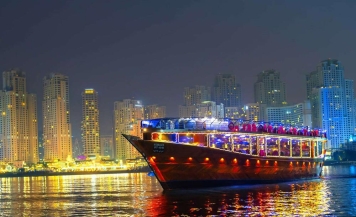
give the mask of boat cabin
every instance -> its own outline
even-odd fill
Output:
[[[194,145],[204,147],[215,148],[238,153],[255,156],[284,157],[307,158],[315,158],[322,157],[323,152],[327,140],[325,131],[318,129],[312,129],[308,127],[287,126],[264,122],[257,122],[222,119],[224,120],[212,119],[195,119],[191,118],[187,119],[182,118],[180,119],[165,118],[161,119],[146,120],[141,123],[144,135],[144,139],[165,142],[169,142],[187,145]]]

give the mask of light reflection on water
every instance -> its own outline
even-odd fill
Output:
[[[9,178],[0,178],[0,208],[2,216],[326,216],[356,216],[356,189],[355,166],[334,166],[324,168],[324,178],[319,180],[294,182],[270,185],[261,185],[190,190],[163,191],[155,177],[150,177],[145,173],[68,176]]]

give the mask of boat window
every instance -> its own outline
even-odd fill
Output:
[[[267,156],[278,156],[278,139],[276,138],[268,138],[266,139],[267,143]]]
[[[301,141],[302,151],[302,157],[310,157],[310,146],[309,141]]]
[[[152,133],[152,140],[159,140],[159,134],[157,133]]]
[[[184,133],[180,133],[178,139],[179,137],[179,141],[177,142],[182,143],[194,144],[193,143],[193,134],[189,133],[191,134],[187,133],[188,134]]]
[[[176,134],[161,133],[159,136],[161,138],[158,140],[166,141],[177,142],[176,138]]]
[[[232,151],[246,154],[250,154],[250,146],[249,139],[251,139],[247,136],[245,136],[241,135],[241,136],[236,135],[232,137],[233,139],[234,150]]]
[[[316,141],[312,141],[312,144],[314,148],[314,157],[317,157],[318,155],[317,144],[319,143]]]
[[[211,146],[216,148],[228,150],[229,148],[231,151],[231,144],[230,137],[232,137],[228,134],[211,134],[210,137],[210,142]]]
[[[266,148],[265,137],[258,137],[258,143],[260,145],[256,148],[259,150],[257,150],[259,154],[259,156],[266,156]]]
[[[280,156],[290,156],[290,146],[289,139],[281,139],[280,142]]]
[[[316,156],[320,156],[322,153],[322,141],[318,141],[318,145],[317,150],[318,155]]]
[[[251,151],[252,155],[257,155],[257,137],[255,136],[251,136]]]
[[[202,146],[207,146],[207,135],[205,134],[194,134],[193,139],[195,145]]]
[[[301,152],[300,151],[300,147],[299,140],[292,140],[292,157],[300,157]]]

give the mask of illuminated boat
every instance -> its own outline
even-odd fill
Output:
[[[311,129],[307,127],[283,126],[270,123],[230,120],[195,118],[163,118],[142,121],[141,126],[143,134],[142,138],[128,135],[123,135],[138,151],[145,159],[164,189],[189,188],[248,184],[271,183],[283,182],[304,179],[313,179],[321,176],[324,159],[325,147],[327,141],[325,131],[318,129]]]

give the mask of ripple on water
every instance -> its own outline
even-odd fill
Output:
[[[189,190],[163,191],[155,177],[149,177],[144,173],[68,176],[46,177],[0,178],[0,208],[3,216],[335,216],[356,216],[356,179],[352,178],[355,168],[349,167],[334,168],[324,167],[324,179],[305,182],[306,181],[269,185],[260,185]]]

